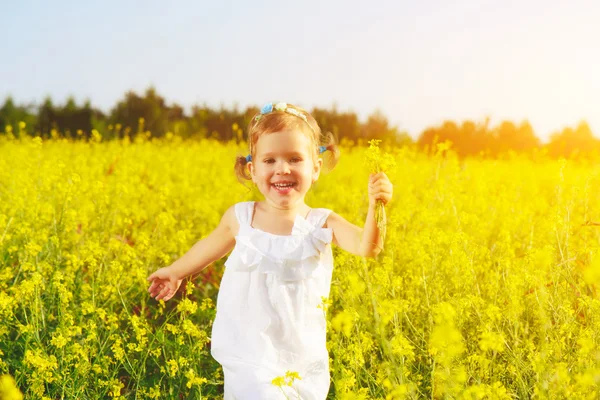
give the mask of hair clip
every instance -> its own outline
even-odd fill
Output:
[[[246,157],[246,161],[248,162],[252,161],[252,157],[251,155],[247,155]]]
[[[266,114],[272,112],[273,110],[273,104],[271,103],[266,103],[261,109],[260,113],[262,114]]]
[[[269,102],[264,105],[256,116],[254,116],[254,121],[257,122],[261,119],[263,115],[268,114],[274,111],[286,112],[287,113],[295,116],[300,118],[306,122],[310,128],[314,132],[313,126],[309,123],[307,118],[305,114],[299,111],[292,107],[288,106],[288,104],[284,102],[279,102],[275,104]]]
[[[275,105],[275,110],[280,111],[287,111],[288,108],[287,103],[283,102],[280,102]]]

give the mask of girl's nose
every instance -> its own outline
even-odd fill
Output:
[[[283,161],[278,164],[278,171],[276,171],[280,174],[289,174],[290,172],[289,163],[285,161]]]

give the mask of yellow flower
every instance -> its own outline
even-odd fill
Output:
[[[382,153],[379,147],[380,140],[374,139],[369,141],[369,147],[366,152],[365,162],[371,173],[378,173],[384,171],[388,171],[395,167],[396,163],[393,156],[387,153]],[[375,217],[383,242],[385,240],[387,229],[385,206],[381,200],[377,200]]]
[[[16,383],[13,378],[9,375],[2,375],[0,378],[0,399],[7,400],[22,400],[23,396],[22,394],[16,385]]]
[[[278,377],[277,377],[272,380],[272,385],[280,387],[284,385],[285,385],[285,378],[282,376]]]
[[[111,347],[112,352],[113,350],[114,358],[119,361],[123,359],[125,354],[124,350],[122,347],[122,342],[120,338],[115,341]]]
[[[392,350],[394,353],[402,357],[405,357],[407,361],[412,361],[415,359],[415,355],[414,350],[415,348],[405,336],[401,334],[398,334],[391,339]]]
[[[187,313],[194,314],[197,310],[198,306],[199,305],[188,298],[183,298],[185,299],[181,300],[177,306],[177,310],[181,313],[183,314]]]
[[[169,373],[169,374],[171,377],[175,377],[176,376],[179,369],[179,367],[177,361],[173,359],[172,359],[168,361],[167,362]]]
[[[0,291],[0,317],[8,319],[11,314],[12,316],[12,309],[13,305],[15,302],[15,298],[9,295],[3,291]]]
[[[203,312],[204,311],[208,309],[212,309],[214,308],[214,304],[211,298],[204,298],[200,306],[200,308]]]
[[[191,280],[187,282],[185,287],[186,295],[188,295],[188,296],[192,294],[194,290],[194,284]]]
[[[109,396],[116,398],[120,397],[122,387],[123,388],[124,388],[124,384],[116,378],[110,380],[110,385]]]
[[[333,318],[331,322],[332,326],[336,331],[341,332],[348,337],[351,335],[352,330],[354,321],[352,315],[346,311],[342,311]]]
[[[302,379],[298,373],[299,372],[293,371],[286,371],[285,375],[283,376],[279,376],[273,379],[272,381],[272,385],[280,387],[284,386],[289,386],[291,387],[295,379],[301,380]]]
[[[200,339],[200,338],[204,338],[206,337],[206,333],[204,331],[200,330],[198,326],[188,319],[184,319],[182,323],[182,327],[181,327],[183,332],[192,337]]]
[[[179,332],[179,328],[176,326],[172,324],[168,323],[167,322],[164,326],[165,329],[173,334],[178,334]]]
[[[502,352],[505,347],[504,341],[504,336],[502,333],[490,332],[483,332],[480,336],[479,346],[482,351],[486,351],[491,350],[495,352]]]
[[[285,377],[289,379],[293,382],[296,379],[300,380],[303,379],[299,376],[298,372],[294,371],[286,371]]]
[[[58,349],[60,349],[64,347],[68,342],[68,341],[60,332],[59,334],[55,334],[51,340],[51,344],[55,346]]]
[[[156,385],[149,389],[147,393],[147,396],[151,399],[160,399],[163,395],[162,391],[159,385],[157,383]]]
[[[364,281],[357,273],[353,271],[347,277],[349,284],[349,290],[351,295],[356,297],[357,296],[363,293],[366,289],[366,285]]]
[[[329,307],[332,303],[331,299],[323,296],[321,296],[321,301],[322,301],[318,306],[317,304],[317,308],[322,309],[325,313]]]
[[[200,386],[201,385],[208,382],[209,381],[205,378],[201,377],[197,377],[194,370],[190,369],[185,373],[185,377],[189,380],[186,384],[187,387],[190,388],[194,385]]]
[[[95,130],[97,129],[92,129],[92,140],[90,141],[94,142],[99,143],[102,141],[102,136],[99,131]]]

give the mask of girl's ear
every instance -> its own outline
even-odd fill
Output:
[[[313,183],[316,182],[319,177],[321,168],[322,168],[323,160],[320,158],[318,158],[316,164],[315,162],[314,167],[312,181]]]
[[[255,172],[254,169],[253,164],[251,161],[247,163],[247,168],[249,169],[250,175],[252,179],[253,183],[254,181]]]

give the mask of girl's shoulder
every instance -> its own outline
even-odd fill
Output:
[[[232,233],[235,236],[239,230],[239,225],[240,225],[238,216],[241,203],[236,203],[228,208],[224,213],[221,219],[221,224],[224,224]]]
[[[332,214],[335,214],[332,210],[325,208],[312,208],[309,214],[309,219],[313,222],[315,226],[318,226],[324,228],[328,228],[328,222],[330,219]]]
[[[229,207],[225,212],[222,219],[223,222],[226,223],[230,230],[236,235],[239,230],[241,224],[249,224],[251,219],[252,214],[254,210],[254,201],[245,201],[236,203]]]
[[[322,211],[323,209],[326,214],[326,217],[323,226],[323,228],[330,228],[330,225],[331,221],[335,219],[337,214],[331,210],[329,209],[323,208]]]

